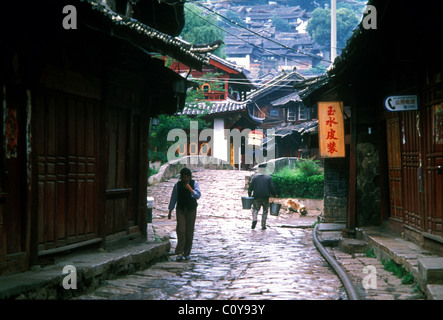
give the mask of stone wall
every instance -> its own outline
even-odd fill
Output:
[[[324,215],[325,222],[345,222],[347,215],[348,178],[348,158],[331,159],[324,159],[324,172],[325,176],[324,181]]]
[[[186,167],[192,170],[199,168],[212,169],[235,170],[234,166],[227,162],[222,160],[207,156],[186,156],[174,161],[170,161],[161,166],[157,174],[151,176],[148,180],[148,185],[153,185],[160,182],[168,180],[179,175],[181,169]]]
[[[357,222],[358,226],[365,226],[378,225],[380,222],[380,197],[379,174],[379,154],[375,145],[369,142],[357,144],[357,205]]]
[[[293,169],[295,168],[295,163],[301,158],[295,157],[281,157],[283,158],[273,159],[266,162],[267,166],[267,168],[266,173],[270,174],[274,172],[277,172],[281,170],[286,167],[289,167]],[[254,168],[256,169],[258,166],[257,164]]]

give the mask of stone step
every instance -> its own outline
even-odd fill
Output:
[[[426,299],[429,300],[443,300],[443,285],[430,284],[426,286]]]
[[[320,231],[340,231],[346,228],[346,226],[345,224],[335,223],[320,223],[318,229]]]
[[[443,257],[423,257],[418,259],[418,270],[425,285],[434,284],[443,285]]]
[[[335,247],[339,245],[340,240],[342,237],[342,230],[346,227],[345,224],[335,223],[322,223],[318,224],[318,230],[319,240],[322,245],[326,247]]]
[[[348,238],[341,238],[339,242],[339,247],[341,251],[349,254],[360,253],[365,253],[368,249],[368,245],[365,241],[356,239]]]
[[[341,232],[335,231],[322,231],[320,232],[319,233],[319,240],[322,245],[326,247],[334,247],[338,246],[341,238],[342,237]]]

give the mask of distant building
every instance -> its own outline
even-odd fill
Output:
[[[243,20],[243,25],[251,31],[232,25],[226,28],[227,32],[225,39],[225,51],[227,55],[227,59],[249,70],[252,66],[256,69],[251,71],[258,77],[270,71],[291,70],[295,67],[301,72],[310,69],[318,64],[322,59],[321,52],[306,32],[306,26],[311,14],[298,7],[288,7],[277,4],[258,5],[249,7],[232,5],[225,3],[214,4],[214,9],[225,15],[228,10],[236,11]],[[272,21],[276,15],[291,26],[292,31],[282,32],[276,31]]]
[[[275,157],[314,157],[318,155],[318,147],[311,143],[310,139],[315,140],[315,130],[317,129],[316,110],[312,108],[305,106],[298,94],[298,90],[294,90],[294,85],[307,79],[295,71],[287,73],[283,71],[277,76],[263,84],[256,90],[247,95],[247,99],[251,101],[266,117],[258,128],[263,130],[272,129],[275,133],[273,140],[267,140],[266,145],[266,149],[272,142],[275,147]],[[310,135],[302,136],[309,131]]]
[[[204,101],[192,102],[186,104],[185,108],[177,114],[192,116],[200,115],[212,124],[213,134],[209,141],[199,141],[198,146],[191,146],[192,141],[187,141],[187,147],[178,147],[179,155],[210,155],[215,158],[229,162],[233,165],[242,168],[246,168],[244,144],[248,141],[239,142],[244,145],[239,152],[237,144],[228,138],[224,132],[236,129],[241,132],[246,129],[252,131],[262,122],[263,118],[259,115],[255,114],[253,105],[246,101],[247,92],[255,88],[248,78],[248,71],[214,55],[209,56],[209,65],[203,67],[201,71],[193,70],[179,62],[172,63],[170,68],[183,75],[189,73],[188,80],[203,84],[195,86],[194,90],[201,90],[204,94]],[[217,78],[208,79],[208,75],[212,76],[217,73]]]

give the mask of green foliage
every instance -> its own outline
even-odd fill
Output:
[[[411,272],[407,272],[406,275],[403,276],[402,280],[402,284],[413,284],[415,280],[414,281],[414,277]]]
[[[150,167],[148,169],[148,177],[149,177],[158,173],[158,170]]]
[[[208,83],[210,86],[210,92],[224,91],[224,84],[223,79],[218,80],[217,79],[224,74],[220,73],[213,73],[209,72],[198,78],[193,78],[192,81],[198,84],[199,88],[195,88],[188,90],[186,98],[186,103],[191,104],[200,102],[204,102],[210,105],[211,103],[204,99],[204,91],[200,89],[203,84]]]
[[[238,12],[228,9],[225,15],[226,17],[227,18],[241,25],[244,25],[245,23]],[[233,25],[230,23],[228,23],[224,21],[222,21],[224,27],[229,26],[227,27],[231,27]]]
[[[277,31],[288,32],[292,30],[291,26],[285,20],[278,16],[274,16],[272,17],[273,25]]]
[[[149,152],[148,154],[150,162],[161,161],[162,164],[167,162],[167,152],[170,146],[174,144],[177,141],[167,141],[167,137],[169,132],[173,129],[181,129],[187,131],[190,129],[190,121],[197,121],[199,130],[208,129],[210,124],[199,116],[192,118],[184,115],[180,116],[168,115],[159,115],[159,125],[151,128],[151,135],[149,141]]]
[[[295,168],[300,171],[306,176],[308,177],[316,175],[322,175],[323,173],[323,169],[320,165],[320,161],[319,160],[309,159],[300,159],[295,163]]]
[[[322,63],[317,64],[317,65],[310,68],[303,73],[304,75],[309,76],[307,75],[312,76],[326,73],[327,69],[327,67]]]
[[[208,44],[218,40],[224,40],[225,35],[225,31],[219,27],[219,23],[217,17],[213,14],[205,14],[201,9],[190,3],[185,3],[185,25],[180,35],[183,39],[192,44]],[[222,58],[226,58],[226,54],[224,52],[224,45],[222,45],[213,53]]]
[[[329,48],[331,44],[331,9],[317,8],[312,12],[312,16],[308,23],[306,30],[312,39],[318,44],[326,48]],[[352,10],[345,8],[341,8],[336,10],[337,32],[337,48],[344,48],[348,39],[352,34],[353,30],[357,25],[359,21],[356,15]]]
[[[311,18],[308,23],[306,30],[310,36],[316,43],[325,47],[330,46],[330,23],[331,18],[329,9],[317,8],[312,13]]]
[[[371,258],[376,258],[376,255],[373,248],[371,248],[367,250],[366,253],[366,257]]]
[[[198,103],[199,102],[204,102],[204,94],[203,90],[197,89],[198,88],[194,88],[189,90],[188,89],[186,96],[186,101],[185,99],[186,104]]]
[[[384,269],[390,272],[391,272],[397,277],[402,279],[402,284],[413,284],[414,282],[414,277],[411,272],[409,272],[401,265],[390,259],[391,260],[383,260],[382,263],[384,267]]]
[[[272,178],[277,190],[279,197],[288,198],[292,197],[297,198],[309,198],[318,199],[323,198],[324,190],[324,178],[323,171],[318,162],[312,159],[300,159],[297,163],[294,169],[287,167],[271,175]]]
[[[320,199],[323,198],[324,194],[324,175],[314,175],[307,178],[307,183],[308,185],[307,190],[308,198]]]

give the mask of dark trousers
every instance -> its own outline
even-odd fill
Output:
[[[175,254],[183,254],[186,256],[190,254],[192,247],[194,231],[195,222],[196,218],[196,209],[192,210],[187,209],[183,210],[176,208],[176,219],[177,223],[176,225],[177,241],[177,245],[175,250]]]
[[[258,219],[258,213],[261,207],[263,208],[263,212],[261,224],[262,224],[262,227],[265,227],[268,213],[269,203],[269,198],[257,198],[253,200],[252,207],[252,213],[253,221],[257,221]]]

